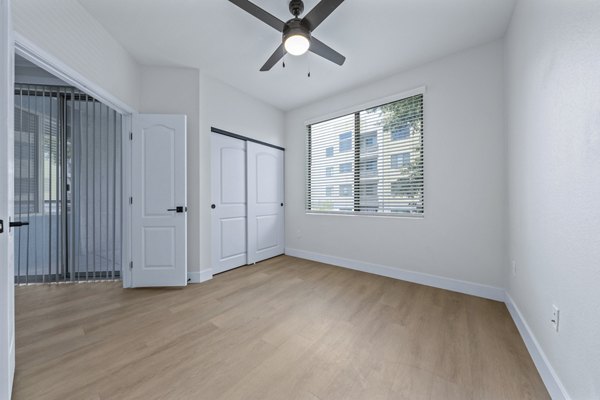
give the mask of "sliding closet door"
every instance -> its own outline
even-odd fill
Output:
[[[247,142],[247,198],[248,220],[248,263],[253,263],[273,257],[284,253],[284,154],[282,150],[251,142]]]
[[[247,264],[246,211],[246,142],[241,140],[218,134],[212,132],[211,141],[211,194],[212,198],[211,211],[211,231],[212,243],[211,252],[213,275],[218,273]]]

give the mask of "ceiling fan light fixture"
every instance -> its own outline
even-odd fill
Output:
[[[321,0],[304,16],[300,17],[304,11],[304,5],[303,0],[289,0],[289,10],[294,17],[285,22],[261,8],[249,0],[228,0],[232,3],[283,34],[281,42],[259,71],[268,71],[288,54],[299,56],[309,51],[338,65],[343,65],[345,61],[344,56],[312,36],[313,30],[319,26],[344,0]]]
[[[284,42],[284,46],[286,51],[294,56],[298,56],[304,54],[308,51],[310,46],[310,42],[308,38],[304,35],[300,34],[296,34],[287,37]]]
[[[283,32],[283,44],[287,53],[297,56],[304,54],[309,50],[310,46],[311,34],[309,28],[297,17],[286,22]]]

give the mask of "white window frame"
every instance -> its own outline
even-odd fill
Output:
[[[423,109],[427,109],[427,98],[426,94],[427,90],[427,86],[422,86],[384,97],[375,99],[356,105],[351,106],[326,114],[308,119],[303,122],[305,126],[316,124],[320,122],[337,118],[363,110],[377,107],[381,105],[398,101],[414,96],[419,95],[423,95]],[[427,152],[423,152],[423,174],[425,178],[423,184],[423,212],[418,214],[410,214],[391,211],[387,213],[377,212],[351,211],[317,211],[305,209],[305,214],[315,216],[319,215],[324,216],[328,215],[344,217],[364,217],[369,218],[373,217],[382,218],[398,218],[423,219],[426,217],[427,203],[427,182],[425,165],[426,165]],[[305,182],[309,181],[310,168],[305,168]],[[427,118],[428,113],[424,112],[423,118],[425,127],[428,125]],[[428,135],[423,136],[424,147],[427,147],[426,139]],[[305,143],[305,149],[308,149],[308,137]],[[305,161],[307,158],[307,154],[305,154]]]

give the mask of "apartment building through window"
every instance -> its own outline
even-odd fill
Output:
[[[420,216],[424,211],[423,135],[424,131],[423,110],[423,95],[420,94],[372,107],[328,120],[308,125],[307,172],[307,185],[306,208],[307,212],[344,213],[364,213],[378,215],[392,214]]]

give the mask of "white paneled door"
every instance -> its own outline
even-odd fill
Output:
[[[212,201],[211,205],[212,273],[215,274],[247,264],[246,173],[246,145],[245,141],[211,132],[211,191]]]
[[[13,74],[14,68],[13,64],[14,56],[9,0],[0,0],[0,221],[0,289],[0,399],[11,399],[11,394],[15,365],[14,295],[13,233],[8,225],[13,216],[13,188],[14,182],[13,153],[14,145],[13,141],[14,89]]]
[[[133,116],[132,125],[131,182],[132,191],[131,210],[131,252],[132,256],[131,277],[131,287],[159,286],[185,286],[187,282],[187,216],[186,193],[186,117],[181,115],[158,115],[141,114]]]
[[[247,142],[247,193],[248,215],[248,263],[255,263],[284,253],[284,154],[282,150],[252,142]]]

